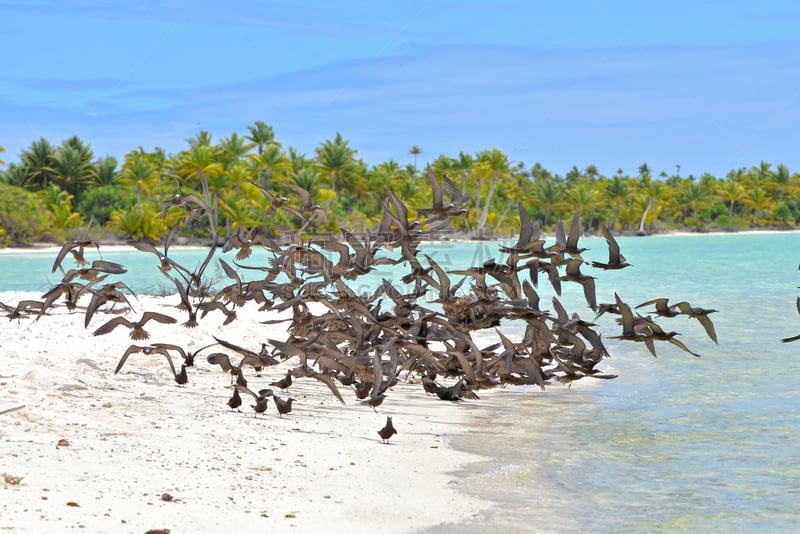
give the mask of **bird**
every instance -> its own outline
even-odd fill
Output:
[[[397,433],[396,429],[393,426],[391,417],[387,416],[386,423],[384,427],[377,431],[378,435],[381,437],[383,444],[389,444],[389,438]]]
[[[654,314],[664,317],[674,317],[680,315],[681,311],[677,307],[677,305],[669,305],[669,298],[656,298],[642,303],[636,306],[636,309],[650,305],[654,305]]]
[[[161,354],[166,358],[172,372],[173,376],[177,375],[173,361],[168,351],[163,348],[150,345],[141,346],[133,344],[128,347],[118,363],[114,371],[115,376],[119,372],[126,362],[129,356],[136,353],[153,354]]]
[[[620,252],[620,248],[615,238],[608,228],[604,225],[602,225],[602,232],[608,246],[609,255],[609,259],[607,263],[592,261],[591,264],[594,267],[601,268],[606,270],[617,269],[622,269],[631,266]]]
[[[792,342],[797,340],[800,339],[800,335],[784,338],[781,341],[784,343]],[[800,297],[798,297],[796,301],[796,305],[798,313],[800,313]]]
[[[385,394],[381,393],[381,394],[375,396],[371,396],[359,402],[360,404],[372,407],[373,411],[377,412],[376,408],[383,403],[384,399],[387,398]]]
[[[432,215],[435,217],[428,220],[432,222],[439,218],[446,218],[461,215],[468,211],[464,208],[458,207],[457,202],[462,203],[470,198],[461,195],[452,202],[446,205],[444,204],[443,199],[442,188],[434,174],[430,165],[427,165],[426,174],[432,189],[432,206],[429,208],[417,208],[418,215]],[[448,185],[448,192],[453,196],[454,190]]]
[[[131,329],[130,338],[134,340],[144,340],[150,337],[149,333],[144,330],[144,325],[151,320],[165,324],[170,324],[178,321],[174,318],[161,313],[148,311],[143,313],[141,319],[137,321],[131,321],[123,317],[115,317],[95,330],[92,335],[96,336],[107,334],[117,327],[121,325]]]
[[[193,351],[185,350],[180,346],[166,343],[152,343],[151,346],[165,349],[169,351],[175,351],[179,353],[187,367],[193,367],[195,358],[200,352],[218,344],[216,343],[209,344]]]
[[[227,402],[227,404],[232,410],[236,409],[238,412],[242,402],[241,397],[239,393],[239,389],[234,387],[233,389],[233,393],[231,397]]]
[[[714,326],[708,315],[719,310],[707,309],[701,307],[693,306],[685,300],[674,305],[681,311],[681,313],[698,320],[704,328],[707,334],[711,340],[718,344],[718,342]],[[798,304],[798,309],[800,312],[800,301]]]
[[[59,251],[53,264],[51,272],[55,272],[60,267],[63,260],[68,253],[71,253],[77,264],[81,266],[89,264],[84,257],[84,248],[90,246],[94,246],[99,254],[100,246],[96,241],[87,238],[87,236],[91,222],[84,230],[82,235],[79,239],[65,241]]]
[[[84,319],[84,327],[88,327],[93,315],[100,307],[108,302],[112,302],[112,309],[116,303],[125,303],[130,308],[132,307],[129,300],[121,290],[126,290],[136,297],[133,291],[123,282],[119,281],[114,283],[105,284],[101,287],[97,289],[92,289],[89,283],[88,284],[92,297],[86,309]],[[96,281],[100,281],[99,277]]]
[[[269,399],[272,394],[272,390],[267,389],[263,389],[256,393],[251,390],[246,386],[237,384],[233,387],[242,393],[246,393],[252,396],[255,400],[257,404],[251,405],[255,412],[254,417],[265,412],[268,406]]]
[[[580,267],[583,262],[579,259],[571,258],[566,261],[566,274],[559,278],[563,281],[569,281],[576,282],[582,285],[585,298],[588,305],[593,311],[597,311],[597,306],[595,288],[595,277],[584,274],[580,272]]]
[[[183,194],[177,193],[172,197],[162,202],[162,219],[166,217],[167,212],[171,207],[175,206],[179,207],[186,212],[187,216],[191,216],[198,207],[203,209],[207,214],[211,214],[211,210],[207,203],[194,194]]]
[[[271,382],[270,385],[278,388],[284,390],[292,385],[292,373],[290,369],[284,378]]]
[[[437,396],[442,400],[453,401],[458,401],[466,399],[470,399],[475,400],[479,398],[470,387],[468,387],[463,379],[459,379],[455,384],[449,387],[440,387],[436,392]]]
[[[181,363],[181,371],[174,375],[175,382],[181,385],[185,385],[188,381],[188,375],[186,369],[187,367],[185,363]]]
[[[254,368],[258,376],[260,376],[262,368],[267,366],[276,365],[280,362],[267,352],[265,343],[262,343],[262,347],[259,353],[252,351],[216,337],[212,336],[220,345],[234,351],[239,353],[244,356],[238,367],[240,367],[245,364],[250,365]]]
[[[280,417],[285,414],[292,412],[292,404],[295,399],[291,397],[284,399],[278,396],[273,393],[272,396],[275,405]]]
[[[44,309],[44,302],[33,300],[21,300],[15,305],[11,305],[0,302],[0,308],[7,313],[6,317],[10,320],[27,318],[34,312],[41,314]]]
[[[577,244],[581,233],[580,222],[580,214],[576,213],[571,222],[569,234],[565,235],[562,221],[558,219],[556,229],[556,248],[558,253],[569,253],[573,258],[581,259],[580,254],[588,249],[585,248],[579,248]]]

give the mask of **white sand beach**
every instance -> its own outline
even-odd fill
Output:
[[[285,326],[259,324],[271,316],[247,303],[232,324],[222,327],[222,315],[209,314],[196,329],[148,322],[149,341],[133,342],[122,326],[101,337],[91,333],[112,316],[98,313],[86,329],[81,309],[70,313],[62,305],[38,319],[1,320],[0,352],[0,460],[0,531],[37,533],[75,531],[140,534],[152,529],[199,533],[255,529],[259,532],[408,532],[476,517],[490,504],[462,495],[455,472],[480,458],[449,448],[448,436],[467,430],[473,413],[482,407],[477,402],[447,403],[426,396],[419,384],[399,383],[376,411],[358,404],[352,392],[342,391],[348,404],[343,407],[323,384],[311,379],[296,380],[286,394],[296,399],[293,412],[280,418],[271,401],[266,413],[256,418],[247,397],[240,413],[229,409],[230,376],[206,361],[207,350],[198,357],[185,387],[176,384],[164,356],[134,353],[116,376],[113,371],[125,350],[133,343],[164,342],[195,350],[213,341],[211,334],[255,350],[268,338],[285,339]],[[180,317],[175,298],[140,297],[129,319],[148,309]],[[295,363],[291,359],[266,369],[260,379],[250,370],[250,389],[257,390],[282,377]],[[391,415],[398,432],[386,446],[376,433]],[[11,304],[40,294],[0,292],[0,301]]]

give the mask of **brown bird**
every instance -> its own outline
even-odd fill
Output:
[[[620,252],[620,248],[615,238],[604,224],[602,227],[602,232],[608,245],[609,259],[607,263],[603,263],[595,261],[591,262],[591,266],[608,270],[613,269],[620,269],[631,266]]]
[[[142,346],[134,345],[130,345],[119,361],[114,371],[114,375],[118,374],[130,355],[139,352],[149,355],[150,354],[161,354],[166,358],[172,372],[173,376],[177,375],[173,361],[169,353],[165,348],[148,345]]]
[[[718,342],[714,326],[708,315],[718,311],[713,309],[708,309],[691,305],[690,303],[685,301],[677,303],[675,306],[681,311],[681,313],[698,320],[704,328],[709,338],[716,343]],[[798,308],[800,311],[800,303],[798,303]]]
[[[168,324],[177,322],[175,318],[156,312],[144,312],[139,321],[130,321],[123,317],[115,317],[103,325],[93,332],[93,336],[103,335],[109,333],[118,326],[122,325],[131,329],[130,338],[134,340],[143,340],[147,339],[151,336],[144,330],[144,326],[150,319],[161,323]]]
[[[277,387],[282,390],[284,390],[290,386],[291,386],[293,382],[292,377],[292,373],[290,369],[284,378],[276,381],[271,382],[270,385]]]
[[[216,345],[216,343],[213,343],[200,348],[193,351],[185,350],[180,346],[172,344],[162,343],[152,343],[152,347],[162,348],[171,351],[175,351],[179,353],[187,367],[193,367],[195,358],[201,351]]]
[[[800,339],[800,335],[790,337],[784,338],[781,340],[784,344],[785,343],[796,341]],[[800,297],[798,297],[796,301],[796,306],[799,314],[800,312]]]
[[[587,303],[592,310],[597,311],[596,295],[595,290],[595,277],[581,273],[580,268],[583,262],[579,259],[571,258],[565,261],[566,267],[566,271],[565,275],[559,278],[563,281],[569,281],[579,283],[583,288],[584,295]]]
[[[251,406],[254,410],[255,414],[254,417],[261,413],[265,412],[267,408],[269,399],[272,394],[272,390],[266,389],[262,389],[257,394],[245,386],[237,384],[234,387],[239,391],[251,395],[256,400],[256,404]]]
[[[479,398],[474,392],[471,387],[468,387],[463,379],[461,379],[451,387],[440,387],[436,392],[441,400],[454,401],[458,401],[466,399],[470,399],[475,400]]]
[[[43,302],[32,300],[23,300],[18,302],[15,306],[10,305],[0,302],[0,309],[6,312],[9,320],[27,318],[33,313],[42,313],[44,306]]]
[[[231,397],[227,402],[227,405],[232,409],[230,410],[236,409],[238,412],[242,402],[241,397],[239,393],[239,389],[233,387],[233,393]]]
[[[393,426],[391,417],[387,416],[386,424],[383,428],[377,431],[382,440],[383,444],[388,444],[388,441],[391,436],[398,433]]]
[[[276,365],[280,362],[270,355],[266,349],[266,344],[262,343],[261,351],[258,353],[218,338],[215,336],[211,336],[221,345],[244,356],[239,366],[240,367],[245,364],[251,365],[255,370],[258,376],[260,376],[262,368],[267,366]]]
[[[207,214],[211,214],[211,210],[205,202],[197,196],[192,194],[175,194],[173,197],[162,202],[162,219],[166,216],[167,211],[174,206],[182,208],[186,213],[190,217],[197,208],[195,206],[202,208]]]
[[[84,234],[80,239],[74,240],[69,240],[64,243],[59,251],[52,267],[52,272],[54,272],[60,267],[63,260],[68,253],[72,253],[73,257],[78,265],[88,265],[88,261],[84,257],[84,248],[88,246],[95,246],[99,253],[100,248],[98,243],[93,240],[85,238],[89,229],[88,227],[84,230]]]
[[[372,407],[373,411],[377,412],[377,406],[381,405],[386,397],[386,395],[382,393],[375,396],[371,396],[364,400],[360,401],[360,404]]]
[[[290,397],[286,399],[282,399],[273,393],[272,397],[275,405],[280,417],[285,414],[292,412],[292,403],[295,399]]]
[[[186,369],[186,364],[182,363],[180,372],[175,374],[174,378],[176,383],[180,385],[185,385],[188,381],[188,375]]]

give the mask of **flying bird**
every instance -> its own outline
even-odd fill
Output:
[[[151,320],[164,324],[170,324],[178,321],[174,318],[161,313],[148,311],[143,313],[141,319],[137,321],[131,321],[123,317],[115,317],[95,330],[92,335],[96,336],[107,334],[117,327],[121,325],[131,329],[129,336],[134,340],[144,340],[150,337],[149,333],[144,330],[144,325]]]

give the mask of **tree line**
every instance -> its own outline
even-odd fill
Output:
[[[411,208],[431,206],[431,189],[424,167],[416,165],[423,149],[416,145],[407,150],[414,163],[403,165],[393,159],[369,166],[341,133],[320,143],[310,155],[279,143],[270,125],[258,120],[242,135],[235,132],[215,143],[208,131],[199,131],[178,154],[167,154],[164,149],[145,150],[141,146],[127,153],[122,161],[110,156],[96,157],[89,144],[74,135],[56,146],[43,137],[34,141],[19,154],[19,162],[0,163],[0,246],[22,244],[45,239],[64,239],[90,224],[95,237],[161,240],[176,220],[186,216],[178,206],[165,209],[163,203],[178,194],[194,194],[209,206],[209,216],[186,218],[179,234],[200,240],[216,232],[223,237],[242,231],[274,236],[302,226],[306,232],[339,232],[340,226],[365,231],[380,224],[386,187]],[[595,165],[571,169],[562,176],[536,163],[530,167],[511,161],[504,151],[493,148],[471,153],[441,155],[427,162],[435,176],[445,175],[471,197],[468,215],[453,222],[448,231],[475,238],[489,238],[518,232],[517,203],[521,203],[546,232],[558,221],[579,213],[586,231],[595,231],[602,223],[618,233],[633,232],[735,230],[770,227],[794,228],[800,216],[800,174],[791,172],[785,165],[765,162],[746,168],[733,169],[723,178],[706,173],[699,177],[662,172],[656,175],[645,162],[630,176],[620,169],[610,176],[601,174]],[[263,189],[298,209],[301,203],[295,185],[310,192],[313,203],[325,209],[326,217],[310,226],[287,210],[274,210]]]

